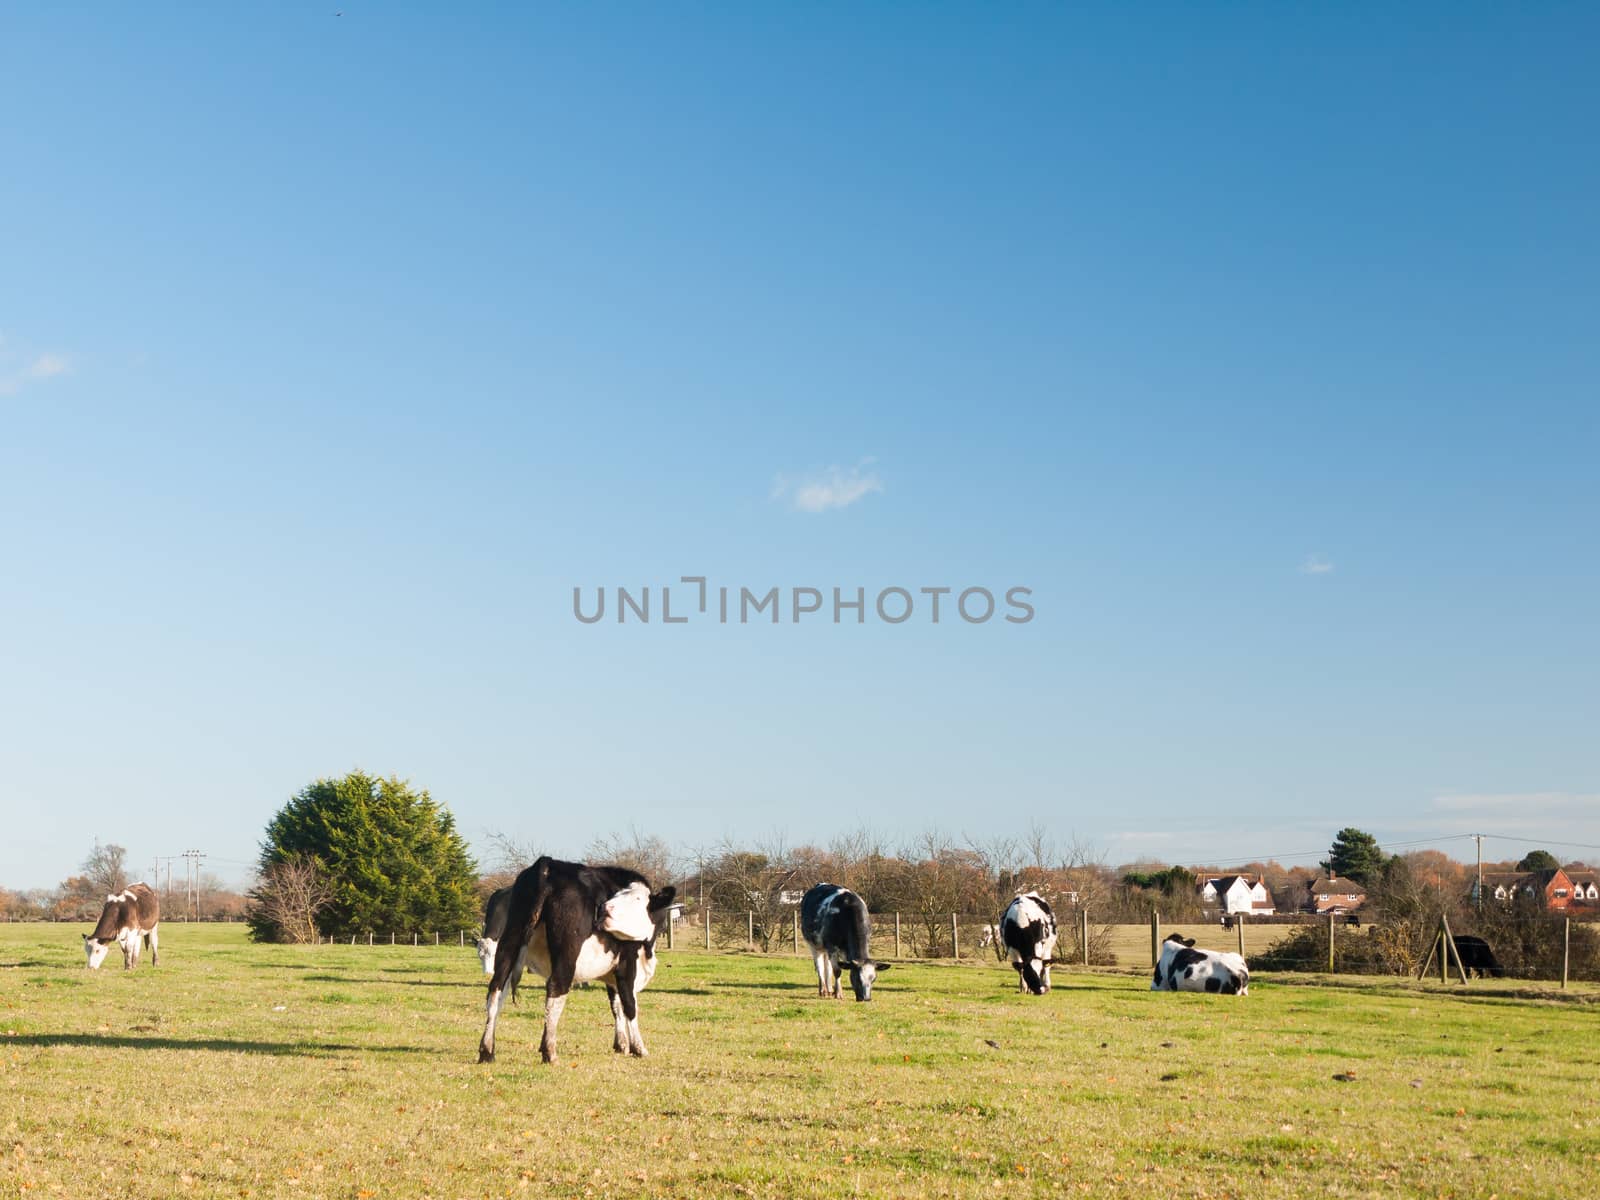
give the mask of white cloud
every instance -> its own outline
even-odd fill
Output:
[[[795,481],[781,476],[775,480],[771,495],[773,499],[786,499],[794,510],[814,513],[849,507],[869,494],[885,490],[882,481],[876,472],[868,469],[875,460],[868,457],[853,467],[846,469],[835,466]]]
[[[30,356],[20,355],[10,348],[4,339],[0,337],[0,396],[14,396],[28,386],[70,373],[73,365],[66,356],[56,353],[41,353]]]
[[[67,373],[70,369],[70,362],[63,356],[49,353],[38,356],[25,372],[28,377],[36,379],[44,379]]]
[[[1317,575],[1332,573],[1335,568],[1333,563],[1321,554],[1311,554],[1306,557],[1299,569],[1302,574]]]

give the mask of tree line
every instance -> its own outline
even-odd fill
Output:
[[[793,842],[783,836],[691,846],[637,830],[596,838],[582,857],[634,868],[658,884],[672,881],[689,907],[746,915],[752,941],[763,950],[791,937],[794,907],[803,890],[822,879],[856,890],[875,914],[899,913],[919,954],[948,953],[951,913],[992,920],[1018,891],[1036,890],[1063,914],[1089,910],[1092,960],[1106,925],[1147,921],[1154,910],[1168,923],[1214,918],[1215,906],[1202,903],[1200,887],[1205,878],[1239,873],[1261,879],[1281,912],[1301,909],[1310,882],[1324,872],[1355,880],[1369,891],[1364,913],[1380,922],[1391,944],[1383,961],[1398,967],[1417,955],[1439,913],[1453,913],[1466,929],[1479,914],[1466,912],[1471,868],[1434,849],[1388,856],[1371,835],[1353,827],[1340,830],[1319,866],[1285,866],[1273,860],[1228,866],[1146,860],[1112,867],[1091,845],[1077,839],[1059,841],[1040,824],[1017,836],[963,837],[932,829],[896,840],[866,828],[834,835],[827,843]],[[546,849],[503,833],[488,837],[488,868],[480,869],[448,808],[408,781],[356,772],[307,784],[274,815],[264,831],[254,884],[245,896],[226,890],[211,875],[201,878],[200,919],[245,919],[259,940],[299,942],[369,933],[427,934],[475,928],[486,896]],[[0,913],[10,919],[93,920],[106,896],[129,883],[124,849],[97,844],[77,873],[55,888],[33,893],[0,893]],[[1490,869],[1542,870],[1557,860],[1538,850],[1516,863],[1486,864]]]

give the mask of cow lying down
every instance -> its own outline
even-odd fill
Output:
[[[1195,949],[1193,941],[1174,933],[1165,938],[1150,990],[1189,991],[1244,995],[1248,993],[1249,973],[1245,960],[1237,953]]]
[[[479,1049],[479,1062],[494,1062],[496,1024],[505,990],[526,965],[546,979],[545,1026],[540,1049],[545,1062],[556,1062],[557,1030],[568,993],[576,983],[604,981],[615,1022],[614,1050],[642,1057],[647,1053],[638,1024],[637,997],[655,972],[656,917],[671,906],[675,891],[671,886],[653,894],[643,875],[620,867],[594,867],[542,857],[519,875],[513,885],[503,933],[496,946],[486,1004],[487,1018]]]

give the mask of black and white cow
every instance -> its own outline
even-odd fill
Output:
[[[512,888],[506,887],[493,891],[486,903],[482,934],[476,941],[476,948],[485,976],[492,976],[496,951],[500,940],[503,936],[510,905]]]
[[[493,976],[494,963],[499,941],[503,938],[510,907],[512,887],[504,887],[493,892],[486,903],[483,934],[476,940],[476,949],[486,976]],[[509,982],[509,988],[513,1003],[517,1002],[518,992],[523,970],[519,967],[514,970]]]
[[[1188,991],[1244,995],[1248,993],[1249,972],[1243,957],[1234,952],[1221,952],[1194,948],[1194,941],[1172,932],[1163,942],[1161,954],[1154,972],[1151,990]]]
[[[1480,937],[1469,935],[1452,935],[1456,952],[1464,971],[1478,971],[1480,976],[1505,977],[1506,970],[1496,957],[1488,943]]]
[[[149,942],[152,967],[159,963],[158,944],[159,901],[156,893],[144,883],[135,883],[120,893],[108,895],[94,932],[83,937],[88,969],[98,969],[114,942],[123,950],[125,970],[137,966],[143,942]]]
[[[1011,964],[1018,974],[1020,991],[1040,996],[1050,990],[1050,965],[1054,955],[1058,936],[1056,921],[1048,903],[1035,891],[1029,891],[1014,898],[1000,916],[1000,940],[1009,953]]]
[[[498,943],[486,1001],[487,1019],[479,1050],[479,1062],[494,1062],[495,1028],[505,990],[526,964],[546,980],[545,1026],[541,1042],[542,1059],[549,1064],[557,1059],[557,1029],[568,994],[576,983],[604,981],[615,1022],[614,1050],[644,1057],[647,1053],[638,1024],[637,997],[655,972],[656,917],[670,907],[676,892],[671,886],[652,894],[644,875],[615,866],[591,866],[541,857],[515,880],[503,933]]]
[[[869,954],[870,920],[865,903],[854,891],[829,883],[818,883],[804,894],[801,906],[801,932],[813,954],[820,996],[841,998],[841,969],[848,970],[856,1001],[870,1001],[873,986],[878,974],[889,969],[892,964],[874,962]]]

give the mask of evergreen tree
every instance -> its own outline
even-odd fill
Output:
[[[1326,871],[1366,885],[1377,880],[1381,877],[1387,858],[1372,835],[1353,827],[1346,827],[1337,833],[1330,851],[1330,858],[1321,864]]]
[[[264,878],[278,865],[293,861],[314,861],[326,879],[330,896],[315,918],[321,934],[450,932],[471,927],[477,921],[476,868],[449,810],[399,778],[377,779],[357,770],[341,778],[316,780],[291,799],[269,822],[258,865]],[[251,923],[254,936],[275,940],[282,935],[263,912]]]
[[[1516,870],[1533,872],[1559,869],[1559,860],[1547,850],[1537,849],[1529,853],[1516,864]]]

